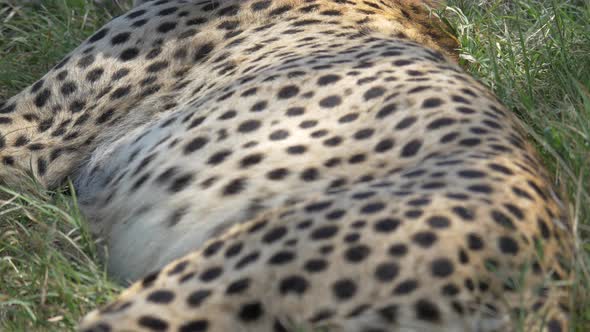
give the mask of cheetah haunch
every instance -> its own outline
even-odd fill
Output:
[[[508,331],[516,329],[518,317],[525,328],[555,332],[568,330],[569,290],[557,281],[571,278],[567,262],[572,259],[571,232],[567,213],[516,120],[487,89],[452,63],[454,40],[439,29],[420,0],[269,0],[221,1],[149,1],[104,26],[31,87],[0,105],[0,178],[9,185],[18,186],[29,171],[48,188],[72,177],[82,207],[96,236],[105,239],[109,273],[121,280],[138,280],[112,304],[87,316],[81,324],[82,331],[293,331],[297,328],[336,331]]]

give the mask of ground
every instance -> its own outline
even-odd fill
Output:
[[[579,32],[586,26],[577,27],[578,22],[584,22],[584,11],[578,7],[566,5],[545,8],[525,7],[503,7],[498,4],[487,9],[500,11],[522,10],[530,15],[530,22],[522,18],[505,21],[515,27],[514,40],[501,39],[497,34],[487,32],[495,30],[493,24],[475,29],[462,20],[462,15],[449,16],[455,23],[464,46],[463,63],[496,90],[497,94],[516,111],[530,125],[529,134],[536,139],[543,157],[553,166],[555,180],[569,187],[573,213],[583,240],[584,219],[587,213],[583,208],[587,197],[582,166],[587,157],[587,117],[583,117],[588,105],[584,89],[588,80],[583,74],[588,63],[584,57],[587,53],[580,49],[584,44]],[[75,241],[62,241],[59,229],[54,231],[55,237],[48,237],[47,219],[59,219],[61,214],[55,207],[30,198],[19,198],[8,203],[6,207],[21,210],[26,206],[26,213],[42,231],[19,234],[14,230],[24,231],[23,221],[28,229],[36,229],[18,215],[7,229],[4,250],[9,253],[3,261],[7,264],[9,283],[22,293],[22,278],[41,282],[39,289],[51,290],[41,294],[37,298],[9,291],[6,302],[9,317],[7,329],[17,329],[27,323],[32,316],[37,326],[51,326],[55,324],[71,325],[76,319],[75,315],[81,303],[92,308],[96,300],[79,294],[101,294],[103,289],[112,289],[110,284],[96,280],[96,275],[101,275],[86,256],[94,251],[84,232],[71,234]],[[76,282],[63,285],[63,294],[55,294],[56,287],[49,287],[54,279],[50,274],[56,273],[55,264],[50,263],[51,256],[39,258],[36,252],[48,255],[45,245],[49,242],[50,246],[60,250],[48,252],[75,256],[68,260],[81,265],[62,265],[65,260],[58,258],[57,272],[70,277],[58,280],[72,279]],[[14,56],[14,64],[2,66],[13,71],[8,81],[17,83],[28,72],[17,67],[23,60]],[[55,305],[47,305],[59,296],[80,298],[81,302],[70,301],[66,312],[60,299]],[[53,202],[76,214],[69,201],[58,194]],[[32,261],[40,263],[40,273],[23,273],[24,263],[30,266]],[[483,23],[489,13],[472,7],[472,12],[466,11],[466,17],[480,16]],[[584,287],[585,256],[581,255],[579,266],[580,286]],[[587,310],[581,305],[578,319],[580,328],[584,327]],[[31,248],[21,244],[25,241],[33,247],[31,256],[25,256],[19,248]],[[79,266],[90,267],[95,270],[79,273]],[[10,92],[32,82],[37,77],[32,77]],[[14,50],[18,37],[5,46]],[[552,84],[545,82],[548,77],[562,80]],[[65,218],[77,228],[76,218]],[[503,62],[497,60],[493,54],[502,54]],[[88,289],[78,290],[80,286],[88,285]],[[58,38],[62,42],[68,42],[68,38]],[[510,48],[515,44],[521,44],[520,48]],[[31,51],[22,54],[36,56]],[[87,251],[71,250],[82,247]],[[557,18],[548,13],[558,13]],[[538,20],[546,16],[548,21]],[[48,65],[56,60],[48,59]],[[30,62],[39,63],[38,58]],[[497,47],[484,47],[493,44]],[[25,308],[19,311],[12,308]],[[497,23],[492,19],[488,23]],[[537,30],[535,24],[541,24]]]

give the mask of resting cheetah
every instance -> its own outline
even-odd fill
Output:
[[[28,172],[49,188],[71,177],[93,232],[107,243],[105,255],[110,273],[121,281],[140,279],[109,306],[89,314],[81,323],[81,331],[293,331],[297,329],[339,331],[514,331],[519,317],[526,330],[564,331],[568,329],[569,291],[554,280],[569,280],[572,255],[571,232],[568,215],[516,120],[488,90],[453,64],[455,41],[440,29],[421,0],[165,0],[148,1],[103,27],[31,87],[0,105],[0,176],[5,184],[19,186]]]

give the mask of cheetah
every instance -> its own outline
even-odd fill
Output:
[[[80,331],[442,331],[560,331],[568,330],[570,263],[573,259],[571,222],[567,209],[527,139],[518,119],[485,87],[456,65],[456,41],[428,11],[436,2],[412,0],[165,0],[136,2],[135,7],[97,31],[31,87],[0,105],[0,180],[18,189],[29,175],[49,189],[71,178],[93,235],[105,242],[103,256],[111,276],[124,283],[134,282],[116,301],[87,315],[80,324]]]

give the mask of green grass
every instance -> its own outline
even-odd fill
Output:
[[[0,196],[6,199],[0,201],[0,331],[72,331],[83,314],[114,297],[122,289],[107,278],[103,267],[96,264],[98,259],[94,244],[84,227],[83,220],[71,196],[34,189],[35,194],[26,196],[3,190]],[[4,5],[0,1],[0,100],[5,100],[38,79],[66,54],[110,19],[116,11],[89,5],[87,0],[43,0],[44,7],[19,7]]]
[[[462,65],[496,92],[499,98],[523,120],[557,186],[564,187],[568,194],[570,208],[576,227],[576,245],[579,249],[576,265],[577,274],[576,309],[573,319],[574,332],[590,330],[590,207],[590,36],[590,1],[539,0],[535,1],[449,0],[450,8],[439,13],[450,22],[463,46],[461,57]],[[92,308],[111,299],[121,288],[108,280],[102,267],[96,264],[97,254],[73,198],[60,192],[50,193],[37,189],[31,196],[5,190],[0,199],[0,331],[53,331],[72,330],[80,316]],[[6,99],[35,81],[81,41],[121,10],[113,7],[108,10],[94,6],[83,0],[43,0],[44,7],[14,7],[0,1],[0,100]]]

